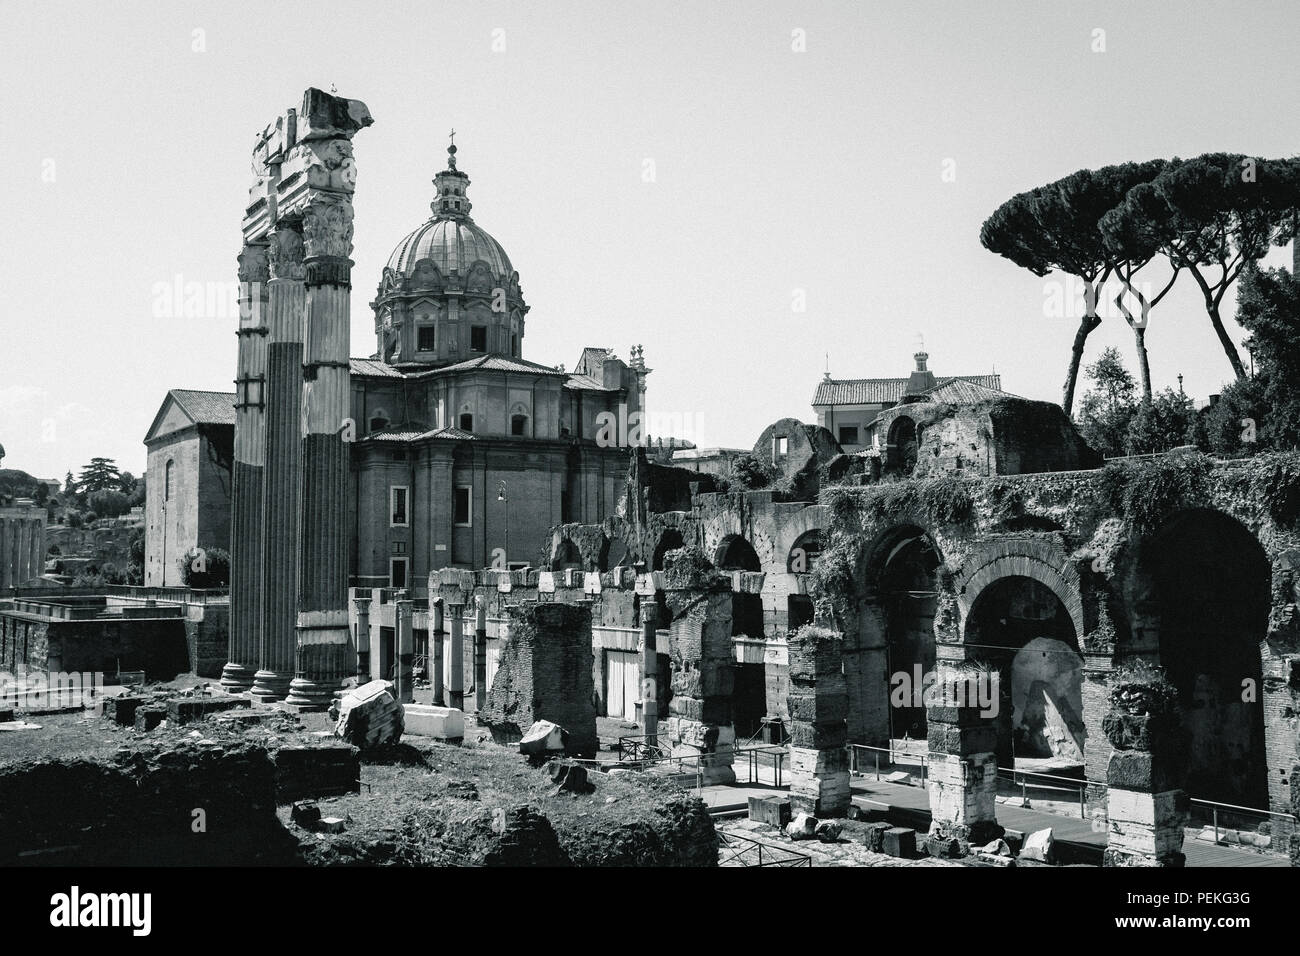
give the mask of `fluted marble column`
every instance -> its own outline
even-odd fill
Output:
[[[350,409],[350,293],[352,206],[347,195],[320,197],[306,208],[303,223],[306,275],[306,307],[303,340],[300,483],[302,556],[297,568],[297,675],[290,688],[289,704],[324,709],[347,670],[348,489],[350,473],[350,452],[344,436]]]
[[[296,667],[296,591],[299,545],[302,438],[301,418],[305,273],[302,237],[294,225],[282,224],[270,235],[268,317],[263,514],[262,623],[259,664],[252,689],[253,696],[267,703],[285,698]]]
[[[266,316],[268,301],[269,257],[266,243],[247,243],[239,257],[239,309],[236,409],[231,505],[231,605],[228,661],[223,668],[220,684],[231,694],[250,690],[260,659],[260,638],[263,622],[262,538],[265,449],[265,414],[264,395],[268,330]]]

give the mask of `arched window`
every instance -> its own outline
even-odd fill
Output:
[[[459,427],[462,431],[469,432],[473,432],[473,417],[472,413],[464,412],[459,415]]]
[[[164,496],[164,500],[171,500],[173,487],[174,460],[169,460],[165,467]]]
[[[514,436],[525,436],[527,432],[528,417],[524,414],[515,413],[511,418],[511,434]]]

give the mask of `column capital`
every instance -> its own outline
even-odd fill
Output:
[[[291,225],[286,224],[278,226],[270,235],[269,252],[269,271],[271,279],[285,279],[304,280],[306,273],[304,262],[304,244],[302,235]]]

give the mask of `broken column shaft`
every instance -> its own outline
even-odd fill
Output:
[[[642,702],[643,732],[647,746],[652,747],[657,746],[658,724],[658,654],[656,628],[658,620],[658,604],[653,600],[642,599],[640,606],[642,619],[643,642],[641,696]]]
[[[444,643],[445,639],[444,622],[444,608],[442,602],[431,600],[430,612],[432,617],[432,626],[430,630],[430,677],[432,685],[432,703],[436,706],[445,706],[444,677]]]
[[[464,604],[451,604],[448,609],[451,620],[450,631],[448,705],[453,708],[464,710],[464,692],[463,685],[464,677],[463,642]]]
[[[413,648],[414,644],[413,625],[413,601],[403,598],[396,601],[395,612],[397,654],[395,688],[398,703],[413,703]]]
[[[367,596],[354,598],[357,620],[355,641],[356,645],[358,662],[357,667],[360,685],[370,681],[370,608],[372,598]]]
[[[475,709],[480,712],[485,706],[488,692],[486,670],[487,635],[486,624],[486,602],[481,596],[476,598],[475,613],[474,658],[475,692]]]

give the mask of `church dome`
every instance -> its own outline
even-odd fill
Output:
[[[456,364],[481,354],[498,354],[520,358],[528,309],[513,265],[499,242],[472,220],[468,195],[469,177],[457,167],[455,141],[448,148],[447,168],[434,176],[436,194],[431,206],[432,216],[408,235],[395,247],[383,270],[373,307],[378,347],[376,356],[385,363],[435,366]]]
[[[466,274],[473,263],[480,260],[486,263],[494,277],[509,277],[514,272],[511,263],[500,243],[466,216],[455,218],[444,218],[436,216],[412,232],[399,243],[388,260],[386,268],[407,277],[413,274],[416,264],[428,258],[445,275],[455,271],[462,275]]]
[[[455,141],[448,148],[448,167],[433,178],[437,193],[431,205],[432,217],[402,240],[390,256],[386,268],[403,277],[410,278],[421,261],[430,260],[445,277],[454,271],[463,277],[476,262],[483,261],[494,279],[501,278],[509,281],[513,273],[512,265],[500,243],[474,222],[470,216],[472,205],[467,196],[468,176],[457,168]]]

